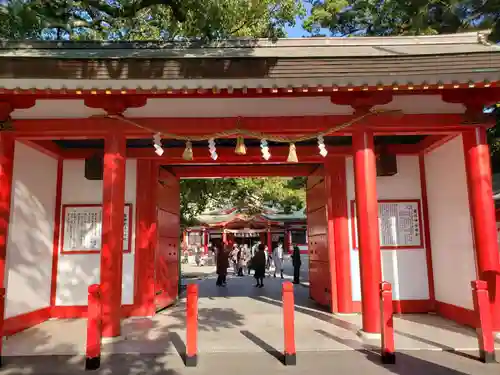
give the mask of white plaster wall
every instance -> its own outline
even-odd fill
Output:
[[[276,116],[339,115],[352,114],[352,107],[343,105],[336,105],[331,102],[329,96],[315,96],[317,97],[263,98],[150,98],[144,107],[127,109],[125,115],[131,117],[229,117],[246,116],[255,117]],[[38,99],[34,107],[23,109],[16,109],[11,116],[15,119],[52,118],[82,118],[104,114],[103,110],[86,107],[82,99]],[[428,113],[464,113],[464,105],[444,102],[439,95],[396,95],[390,103],[375,107],[380,110],[399,110],[405,113],[423,114]]]
[[[87,287],[94,283],[99,283],[100,277],[100,254],[63,254],[59,253],[56,299],[56,305],[70,306],[87,304]],[[63,165],[62,204],[102,204],[102,181],[91,181],[84,178],[84,160],[65,160]],[[134,292],[134,270],[136,191],[136,170],[137,164],[135,160],[126,160],[126,177],[125,202],[133,205],[131,222],[132,230],[131,253],[124,253],[123,260],[122,304],[132,304]]]
[[[49,306],[52,274],[53,237],[57,174],[57,160],[50,157],[21,143],[16,142],[15,149],[10,221],[7,248],[5,281],[7,293],[6,298],[5,317],[7,318],[38,310]]]
[[[434,150],[425,156],[425,163],[431,239],[435,292],[436,300],[442,302],[466,308],[473,309],[473,304],[470,289],[470,282],[476,278],[475,258],[468,198],[467,183],[462,138],[458,137]]]
[[[382,272],[383,280],[391,283],[393,287],[393,299],[398,300],[424,300],[429,298],[426,253],[425,246],[420,249],[388,250],[382,250]],[[421,199],[421,191],[418,156],[397,156],[398,172],[395,176],[377,177],[377,194],[379,200],[388,199]],[[355,199],[354,176],[353,161],[351,157],[346,159],[347,195],[349,206],[349,233],[351,253],[351,269],[353,301],[361,301],[361,295],[359,263],[359,251],[353,249],[352,236],[352,226],[353,215],[350,202]]]

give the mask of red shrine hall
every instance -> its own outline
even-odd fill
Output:
[[[483,114],[483,107],[500,101],[500,50],[476,33],[450,35],[383,38],[325,38],[243,41],[235,40],[212,45],[174,43],[4,42],[0,48],[0,279],[6,294],[1,318],[6,336],[52,318],[79,318],[87,313],[87,286],[98,282],[102,287],[103,337],[121,336],[121,319],[131,316],[152,316],[158,309],[172,304],[178,296],[179,251],[182,240],[179,216],[179,182],[182,178],[307,176],[307,245],[311,298],[336,313],[362,313],[363,333],[380,333],[379,288],[381,280],[392,283],[394,306],[398,313],[434,313],[464,325],[475,326],[470,280],[487,280],[496,331],[500,331],[499,260],[487,133],[494,120]]]
[[[293,245],[298,246],[301,253],[308,254],[306,217],[305,210],[294,212],[284,212],[276,209],[268,208],[257,214],[253,214],[234,208],[222,209],[209,210],[196,218],[200,225],[186,228],[183,232],[183,248],[189,250],[202,248],[205,253],[209,253],[209,246],[219,248],[235,243],[251,247],[260,242],[266,245],[270,253],[280,242],[287,253],[293,251]]]

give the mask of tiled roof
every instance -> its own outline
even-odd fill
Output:
[[[61,59],[104,59],[127,58],[234,58],[251,57],[272,58],[357,57],[397,56],[476,53],[500,51],[500,47],[487,42],[484,33],[471,32],[457,34],[426,36],[366,37],[294,38],[272,40],[266,39],[237,39],[205,44],[193,42],[100,42],[76,41],[60,42],[46,41],[24,42],[8,41],[0,43],[0,57],[49,57]]]

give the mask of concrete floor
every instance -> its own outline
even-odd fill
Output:
[[[215,276],[205,267],[205,277],[185,280],[199,284],[199,353],[257,353],[282,351],[283,339],[280,278],[266,278],[264,289],[254,288],[254,280],[251,276],[237,277],[229,276],[227,288],[215,287]],[[296,313],[295,320],[297,352],[358,350],[377,347],[378,342],[363,342],[357,334],[361,326],[361,315],[334,316],[322,310],[309,299],[307,287],[300,285],[295,288]],[[133,318],[123,321],[123,337],[121,341],[103,346],[103,353],[175,354],[184,352],[185,326],[185,305],[182,299],[179,304],[152,318]],[[399,350],[429,349],[434,350],[477,350],[477,341],[474,331],[433,315],[405,315],[395,318],[396,346]],[[6,339],[4,346],[4,356],[52,355],[76,355],[84,353],[86,325],[85,319],[51,320]],[[291,278],[287,274],[285,280]]]
[[[123,323],[123,339],[113,344],[104,344],[102,366],[98,373],[187,375],[192,374],[213,374],[221,371],[243,375],[268,372],[279,374],[302,374],[306,372],[357,375],[361,373],[379,375],[463,375],[476,374],[487,375],[500,373],[500,364],[485,365],[477,361],[477,341],[474,331],[432,315],[406,315],[395,318],[397,365],[382,366],[377,351],[378,342],[364,342],[356,335],[362,323],[360,315],[332,316],[308,299],[307,270],[302,271],[304,285],[295,287],[297,366],[285,367],[280,363],[283,340],[281,301],[281,278],[266,278],[264,289],[255,289],[253,277],[229,277],[227,288],[215,287],[214,268],[185,265],[183,269],[184,283],[199,283],[199,365],[195,368],[185,368],[181,357],[185,352],[185,307],[183,299],[176,306],[152,318],[127,319]],[[0,373],[10,375],[83,373],[86,324],[84,319],[49,321],[6,339],[3,352],[4,365]],[[285,280],[291,280],[291,265],[285,265]]]

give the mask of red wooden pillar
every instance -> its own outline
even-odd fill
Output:
[[[332,288],[336,287],[337,293],[337,309],[339,313],[352,313],[352,296],[351,273],[349,233],[347,191],[346,168],[346,161],[344,157],[339,158],[329,158],[325,164],[328,197],[327,199],[329,220],[333,228],[333,238],[329,238],[328,244],[334,248],[329,250],[331,267],[335,267],[335,272],[330,273],[335,275],[335,283]]]
[[[13,136],[6,132],[1,132],[0,135],[0,290],[5,291],[4,287],[7,245],[11,206],[12,180],[13,172],[14,150],[15,141]],[[4,315],[4,307],[0,311],[0,327],[3,327]]]
[[[267,242],[268,252],[271,253],[272,251],[272,235],[271,228],[268,228],[267,235]]]
[[[204,237],[203,236],[204,252],[206,254],[208,254],[208,250],[209,234],[207,229],[204,229],[203,233]]]
[[[187,232],[185,229],[183,232],[183,238],[182,236],[183,240],[182,240],[183,242],[183,249],[187,249],[188,245],[188,237]]]
[[[125,192],[125,163],[126,141],[122,133],[116,132],[105,138],[104,159],[103,194],[102,235],[101,265],[100,270],[102,301],[102,331],[103,337],[116,337],[120,336],[122,285],[123,239]]]
[[[227,232],[226,231],[224,227],[222,230],[222,241],[224,246],[227,246],[228,244]]]
[[[259,236],[260,237],[260,241],[263,245],[266,241],[266,234],[265,232],[261,232]]]
[[[284,248],[284,252],[285,254],[289,252],[290,245],[290,241],[289,240],[290,236],[289,236],[291,232],[290,231],[288,228],[285,228],[284,239],[284,245],[283,243]]]
[[[354,170],[356,210],[360,267],[363,331],[367,333],[381,333],[381,318],[379,304],[379,287],[382,278],[381,271],[381,258],[379,237],[378,208],[376,185],[376,163],[373,134],[365,131],[353,133]]]
[[[463,133],[463,139],[468,185],[470,212],[472,220],[478,278],[488,283],[488,289],[494,320],[495,329],[500,328],[500,300],[499,296],[500,290],[499,277],[497,273],[499,269],[499,261],[495,212],[494,202],[492,198],[492,184],[489,148],[486,137],[486,129],[478,127],[471,131]]]
[[[153,316],[155,310],[155,282],[154,278],[155,268],[155,254],[157,235],[156,219],[158,168],[157,164],[153,161],[144,159],[137,160],[136,203],[136,243],[134,260],[135,264],[135,271],[134,304],[139,308],[139,315]]]

